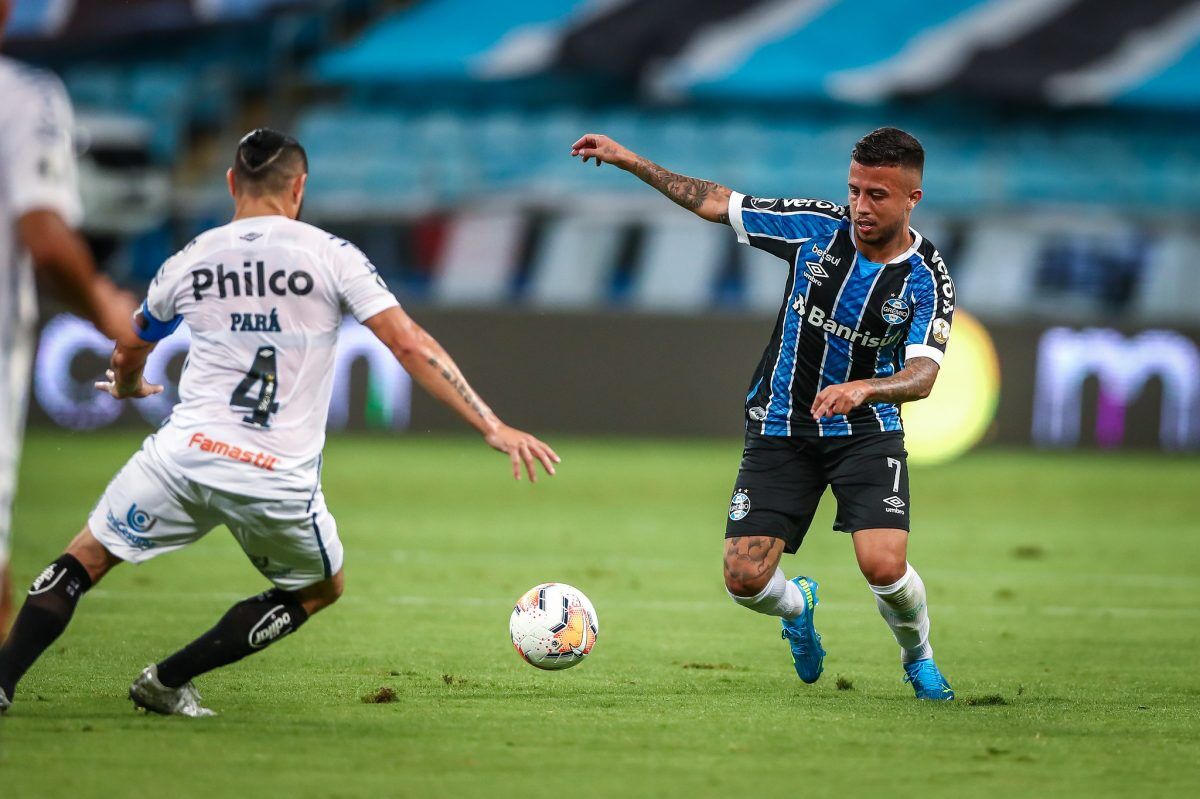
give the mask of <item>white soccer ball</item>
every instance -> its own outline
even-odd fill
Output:
[[[598,617],[590,600],[578,589],[564,583],[543,583],[529,590],[518,600],[510,617],[510,633],[512,642],[517,652],[526,662],[540,669],[556,670],[569,668],[579,663],[593,648],[598,632]]]

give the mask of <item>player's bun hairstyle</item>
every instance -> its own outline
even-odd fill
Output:
[[[896,166],[913,168],[922,174],[925,157],[924,149],[918,140],[909,133],[894,127],[881,127],[859,139],[852,152],[852,159],[865,166]]]
[[[294,137],[269,128],[257,128],[242,138],[237,148],[233,167],[236,183],[241,189],[256,194],[273,194],[285,191],[293,178],[307,172],[308,166],[306,151]]]

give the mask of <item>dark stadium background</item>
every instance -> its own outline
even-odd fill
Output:
[[[1200,0],[18,0],[2,53],[55,69],[75,102],[86,233],[105,271],[138,294],[168,255],[232,214],[223,176],[240,135],[262,124],[296,133],[312,160],[305,219],[359,243],[418,322],[430,328],[501,417],[544,438],[564,457],[555,478],[514,484],[506,462],[418,389],[362,325],[343,327],[322,480],[346,548],[347,593],[335,608],[271,650],[196,681],[216,719],[139,717],[125,698],[131,677],[265,584],[232,537],[217,530],[183,552],[115,572],[87,594],[71,627],[29,674],[0,728],[0,797],[503,797],[565,792],[577,797],[882,796],[1200,796],[1197,486],[1200,475]],[[912,559],[928,586],[937,660],[958,694],[954,703],[915,702],[844,535],[830,532],[835,504],[826,496],[800,554],[784,559],[785,572],[819,577],[826,674],[815,686],[797,681],[776,621],[730,603],[721,581],[720,537],[742,440],[743,396],[776,314],[786,275],[780,262],[681,210],[627,174],[568,157],[580,133],[604,132],[664,166],[762,197],[843,198],[851,146],[881,124],[909,128],[927,147],[926,193],[913,222],[943,254],[958,287],[953,337],[932,397],[904,407],[912,484]],[[148,373],[167,382],[165,395],[122,405],[93,390],[112,345],[46,295],[14,513],[13,584],[29,585],[78,528],[106,483],[169,410],[188,343],[186,325],[160,345]],[[541,673],[514,655],[506,623],[517,596],[550,579],[584,590],[602,619],[596,648],[577,669]]]
[[[517,423],[553,432],[735,436],[741,421],[738,400],[777,307],[785,272],[768,256],[736,245],[728,230],[698,222],[622,172],[581,168],[567,150],[582,131],[604,131],[668,167],[762,196],[843,197],[847,154],[858,135],[883,123],[911,128],[927,146],[926,195],[914,223],[939,246],[957,281],[959,310],[983,322],[983,341],[957,341],[946,371],[978,359],[989,338],[998,356],[999,390],[973,378],[937,391],[928,405],[954,409],[961,431],[938,429],[928,457],[946,458],[974,444],[1193,450],[1200,446],[1200,269],[1200,149],[1196,135],[1200,34],[1195,3],[1098,0],[1036,3],[657,0],[603,4],[571,0],[512,3],[259,0],[17,2],[8,51],[59,71],[77,107],[87,232],[109,273],[136,291],[182,243],[230,214],[222,176],[239,133],[264,123],[294,131],[309,149],[312,173],[305,218],[360,243],[413,314],[446,341],[476,385]],[[155,422],[169,403],[136,412],[89,392],[105,348],[81,327],[52,326],[63,346],[41,351],[32,422],[78,428]],[[362,356],[348,369],[336,425],[451,430],[454,419]]]

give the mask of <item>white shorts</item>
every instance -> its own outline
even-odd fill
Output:
[[[17,472],[19,464],[19,453],[21,441],[20,432],[5,429],[0,431],[0,485],[0,569],[9,562],[11,547],[11,526],[13,501],[15,497]]]
[[[12,506],[15,499],[20,456],[24,427],[32,349],[32,334],[15,327],[12,333],[13,344],[10,350],[0,352],[0,569],[7,564],[11,553],[11,534]],[[11,320],[0,320],[1,327]],[[6,331],[0,330],[0,337]]]
[[[258,499],[206,487],[176,473],[154,452],[150,439],[113,478],[87,522],[92,533],[113,556],[137,564],[179,549],[203,537],[213,526],[226,525],[256,568],[280,589],[294,591],[333,576],[342,568],[343,552],[334,518],[329,514],[319,485],[308,499]]]

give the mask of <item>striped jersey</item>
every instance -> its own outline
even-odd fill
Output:
[[[810,410],[817,393],[829,386],[857,380],[888,377],[902,369],[907,358],[927,357],[940,364],[949,339],[955,302],[953,284],[937,248],[910,227],[914,242],[908,250],[885,264],[871,262],[857,250],[847,207],[823,200],[757,198],[732,192],[728,214],[739,241],[779,256],[791,265],[786,294],[769,343],[752,378],[745,407],[748,430],[771,436],[846,436],[902,430],[899,407],[891,403],[865,404],[845,414],[813,422]]]

